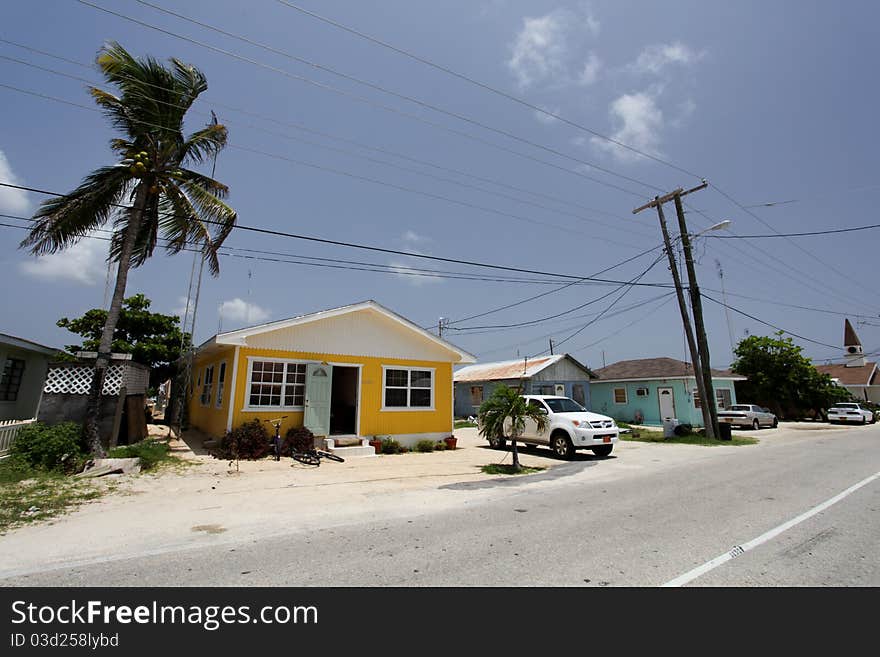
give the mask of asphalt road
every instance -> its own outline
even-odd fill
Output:
[[[322,526],[298,527],[294,519],[282,533],[233,544],[228,543],[29,574],[0,580],[0,585],[61,586],[144,586],[661,586],[703,567],[681,583],[691,586],[879,586],[880,578],[880,475],[880,425],[829,432],[804,432],[794,440],[741,448],[698,448],[674,445],[645,445],[638,461],[619,449],[611,459],[585,458],[559,466],[542,475],[441,486],[435,493],[458,501],[433,511],[429,495],[401,502],[402,511],[379,518],[373,513]],[[667,459],[667,450],[694,449],[694,459]],[[842,494],[837,502],[819,507]]]

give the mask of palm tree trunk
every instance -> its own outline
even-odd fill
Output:
[[[512,442],[512,460],[513,458],[512,466],[514,471],[518,472],[521,468],[518,455],[517,442],[514,436],[511,442]]]
[[[99,345],[83,430],[87,446],[92,456],[100,458],[106,455],[98,428],[101,409],[102,393],[107,368],[109,364],[113,338],[120,315],[126,287],[131,258],[149,193],[149,184],[143,179],[138,185],[134,204],[130,219],[125,228],[126,234],[120,255],[114,291],[107,317]]]

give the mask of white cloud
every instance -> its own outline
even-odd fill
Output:
[[[655,97],[645,92],[625,94],[613,101],[609,109],[615,129],[611,136],[615,140],[650,154],[659,154],[658,148],[660,140],[660,134],[664,126],[664,119],[662,111],[657,105]],[[597,137],[592,137],[590,141],[594,146],[611,153],[619,160],[633,160],[638,158],[637,154]]]
[[[414,272],[412,267],[421,267],[423,266],[399,260],[388,261],[389,267],[401,278],[410,284],[417,287],[427,283],[439,282],[442,279],[432,276],[426,272]],[[412,230],[406,230],[399,240],[401,241],[408,252],[416,254],[423,255],[424,252],[414,247],[418,244],[425,244],[431,242],[431,238],[419,234]]]
[[[30,200],[27,193],[22,190],[15,189],[7,187],[0,187],[0,212],[12,214],[25,214],[29,212],[30,206]],[[4,152],[0,149],[0,180],[14,184],[22,184],[15,174]]]
[[[22,272],[29,276],[47,281],[68,281],[89,286],[98,284],[106,278],[107,266],[106,262],[108,243],[102,240],[83,238],[75,245],[62,252],[38,257],[20,263],[20,268]]]
[[[532,111],[536,119],[541,123],[549,125],[558,122],[558,119],[545,113],[548,112],[551,114],[559,115],[561,111],[559,108],[544,108],[545,110],[545,112],[536,110]]]
[[[405,243],[411,243],[415,244],[427,242],[431,242],[430,238],[421,235],[412,230],[406,230],[401,239]]]
[[[537,84],[546,83],[565,86],[572,84],[592,83],[585,81],[582,71],[572,75],[573,59],[581,59],[584,36],[596,37],[600,28],[599,22],[591,15],[580,16],[566,9],[558,9],[540,17],[527,17],[523,19],[523,26],[511,46],[511,57],[506,64],[515,77],[520,87],[524,89]],[[588,67],[592,60],[587,59]],[[592,73],[598,73],[597,67]]]
[[[270,316],[270,312],[255,304],[250,303],[238,298],[224,301],[220,304],[219,312],[222,319],[234,321],[238,321],[250,323],[259,323],[267,320]]]
[[[657,74],[671,64],[689,65],[702,57],[703,53],[698,53],[679,41],[673,43],[653,45],[645,47],[634,63],[630,65],[630,69],[638,73],[648,73]]]
[[[591,85],[597,81],[602,64],[602,63],[596,54],[591,52],[581,71],[578,80],[579,84],[585,86]]]

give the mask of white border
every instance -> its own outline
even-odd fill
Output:
[[[381,391],[382,395],[380,412],[425,412],[436,411],[436,368],[430,367],[382,365],[382,387]],[[431,403],[430,407],[414,407],[410,406],[400,407],[389,407],[385,406],[386,378],[385,374],[387,369],[392,369],[412,371],[414,370],[431,372]],[[408,382],[407,392],[413,389]],[[391,389],[402,389],[399,387]],[[426,388],[415,388],[423,390]]]

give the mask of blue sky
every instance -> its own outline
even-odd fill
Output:
[[[208,122],[212,108],[229,128],[230,145],[218,158],[216,177],[227,184],[241,224],[328,239],[584,278],[661,244],[655,212],[630,213],[661,190],[696,186],[704,176],[711,186],[687,198],[690,233],[727,219],[732,228],[696,238],[697,276],[704,293],[722,301],[720,269],[729,306],[816,342],[794,339],[818,362],[840,357],[844,315],[852,320],[868,353],[880,349],[880,296],[876,283],[877,230],[803,238],[719,239],[715,236],[804,232],[873,224],[878,169],[875,68],[880,55],[875,31],[880,9],[871,2],[525,2],[490,0],[464,2],[297,0],[301,6],[586,127],[578,129],[271,0],[249,2],[156,0],[151,3],[254,42],[218,33],[133,0],[93,0],[95,4],[214,48],[186,41],[71,0],[9,0],[0,32],[0,181],[60,192],[70,191],[92,169],[111,162],[111,127],[99,113],[12,90],[8,86],[87,106],[86,84],[36,67],[101,83],[92,62],[104,41],[116,40],[134,54],[190,61],[206,74],[210,87],[193,109],[189,130]],[[635,287],[611,305],[624,290],[608,284],[577,284],[483,318],[457,321],[561,287],[566,279],[430,261],[238,231],[229,238],[219,278],[203,278],[195,341],[225,330],[373,298],[426,328],[449,318],[445,336],[483,361],[539,355],[550,341],[591,367],[631,358],[686,355],[678,309],[665,287]],[[5,284],[0,292],[0,331],[59,347],[72,339],[54,321],[105,303],[106,242],[87,239],[67,254],[37,259],[16,248],[25,231],[1,226],[0,256]],[[185,303],[193,260],[189,254],[168,257],[160,252],[129,277],[128,295],[143,291],[160,312],[180,312]],[[713,365],[725,367],[731,362],[731,341],[774,329],[706,300],[705,313]],[[0,187],[0,214],[29,217],[44,197]],[[657,250],[604,273],[609,280],[632,281],[661,254]],[[669,284],[670,275],[663,259],[640,282]],[[407,266],[455,273],[458,278],[414,276]],[[653,156],[648,158],[615,145],[596,133]],[[9,41],[70,60],[66,62],[13,45]],[[4,218],[0,222],[23,227],[26,221]],[[674,227],[672,204],[665,211]]]

